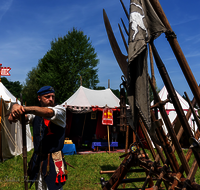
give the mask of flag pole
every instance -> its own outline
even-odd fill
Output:
[[[150,0],[150,2],[158,16],[167,29],[166,36],[173,51],[185,77],[195,98],[199,106],[200,106],[200,90],[198,87],[197,83],[191,70],[184,55],[178,42],[176,38],[176,36],[172,29],[166,16],[158,0]]]

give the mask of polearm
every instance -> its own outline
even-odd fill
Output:
[[[179,181],[183,174],[184,170],[182,165],[181,165],[178,172],[175,177],[170,189],[170,190],[172,189],[176,189],[174,188],[178,185]],[[191,167],[188,175],[187,178],[190,176],[190,178],[195,175],[196,171],[197,167],[198,169],[198,165],[197,163],[195,158],[195,162],[194,160],[196,167],[195,169],[193,164],[193,167]],[[190,148],[187,153],[186,156],[185,155],[187,161],[189,161],[192,154],[192,149]],[[195,139],[199,139],[200,135],[200,131],[198,129],[195,135]]]
[[[159,108],[160,114],[161,114],[165,124],[171,137],[176,148],[177,152],[179,155],[181,162],[184,162],[184,158],[185,158],[181,150],[182,150],[180,145],[173,130],[173,128],[170,121],[165,109],[163,105],[160,105]],[[154,96],[154,100],[157,102],[161,102],[161,100],[159,96],[156,91],[155,87],[154,87],[150,78],[149,76],[149,83],[151,86],[152,91]],[[164,135],[163,136],[165,140],[166,144],[170,144],[169,143],[165,134],[162,127],[160,127],[160,130],[156,129],[157,134],[159,132]],[[171,164],[170,159],[172,158],[174,159],[173,163],[174,165],[178,161],[176,161],[174,153],[172,151],[170,158],[168,158],[171,166]],[[186,173],[189,173],[189,168],[188,164],[187,164],[184,169],[186,170]],[[154,115],[151,109],[151,111],[153,117]],[[168,152],[168,151],[166,152],[165,150],[167,156]],[[159,136],[161,136],[160,134]]]
[[[22,150],[23,156],[23,162],[24,176],[24,180],[25,190],[28,190],[28,185],[27,170],[27,149],[26,134],[26,129],[25,118],[25,114],[24,112],[21,116],[22,132],[22,136],[23,146]],[[22,94],[20,94],[21,104],[23,106]]]
[[[181,165],[177,174],[170,189],[174,189],[178,184],[179,182],[177,181],[181,178],[184,171],[183,165]],[[180,128],[178,132],[177,137],[178,141],[179,141],[182,135],[184,130],[183,130],[182,126],[178,127]],[[188,162],[191,156],[192,152],[192,151],[190,148],[186,156],[186,161]],[[191,112],[191,108],[190,108],[187,113],[186,116],[187,120],[188,120],[190,116],[192,111]],[[198,139],[200,134],[199,129],[195,135],[195,138]],[[191,103],[192,106],[194,106],[196,102],[195,98],[194,97]],[[150,84],[152,87],[152,82],[150,78],[149,79]],[[178,118],[176,118],[173,123],[176,123],[177,119]],[[173,151],[175,150],[173,145],[172,147]],[[153,90],[155,91],[154,87]]]
[[[180,46],[172,29],[164,12],[158,0],[149,0],[158,16],[167,29],[168,31],[166,34],[166,36],[173,51],[175,55],[185,77],[195,98],[199,106],[200,106],[200,89],[199,89],[196,81],[192,72],[182,51]]]
[[[153,43],[153,41],[151,44],[156,64],[158,68],[160,74],[168,92],[170,97],[172,101],[178,116],[182,126],[186,134],[188,139],[191,137],[193,137],[190,127],[184,113],[179,101],[172,83],[167,71]],[[176,148],[176,150],[178,153],[178,154],[187,175],[189,172],[189,168],[188,164],[185,159],[186,158],[180,155],[183,154],[182,151],[181,147],[177,147],[177,145],[180,145],[178,141],[177,143],[177,139],[174,139],[175,141],[173,142]],[[197,161],[199,166],[200,166],[200,154],[194,151],[193,152],[193,153]],[[174,132],[172,129],[172,134],[169,135],[172,137],[172,141],[173,139]],[[163,119],[165,119],[164,116]],[[170,131],[168,132],[170,133]]]
[[[174,189],[178,184],[180,179],[181,178],[184,171],[183,166],[181,165],[177,174],[176,175],[174,180],[170,188],[170,189]],[[182,126],[179,126],[179,130],[177,136],[178,141],[179,141],[184,131]],[[188,162],[192,154],[192,150],[190,149],[189,149],[185,157],[187,162]],[[191,115],[192,111],[191,112],[191,108],[190,108],[187,113],[186,116],[187,121]],[[195,135],[195,138],[198,139],[200,134],[199,130],[198,130]],[[191,103],[191,104],[193,107],[196,103],[196,101],[194,97]],[[176,125],[178,117],[179,116],[177,116],[173,123]],[[180,124],[179,121],[178,124]]]
[[[192,105],[186,92],[184,92],[184,93],[186,97],[186,99],[189,105],[192,112],[194,118],[196,122],[198,128],[200,131],[200,122],[198,118]]]

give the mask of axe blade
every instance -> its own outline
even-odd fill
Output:
[[[126,78],[127,78],[127,70],[128,64],[127,60],[128,56],[123,55],[119,47],[115,37],[111,26],[108,18],[106,13],[104,9],[103,10],[103,14],[104,22],[106,29],[110,44],[116,59],[122,71]]]

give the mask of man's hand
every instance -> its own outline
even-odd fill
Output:
[[[20,119],[20,115],[21,115],[26,112],[25,111],[24,107],[18,104],[14,104],[12,107],[11,111],[8,118],[8,120],[12,125],[12,122],[18,122],[16,121]]]

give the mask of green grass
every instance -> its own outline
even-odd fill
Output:
[[[115,170],[120,164],[123,159],[119,160],[119,156],[124,153],[100,153],[98,154],[76,155],[65,156],[65,160],[76,168],[74,169],[68,166],[68,178],[63,188],[65,190],[81,190],[79,189],[88,190],[98,190],[102,189],[100,183],[100,177],[104,177],[108,181],[112,174],[100,174],[101,170],[105,171],[106,170]],[[24,189],[23,176],[23,161],[21,155],[16,157],[8,160],[3,163],[0,163],[0,190],[6,190],[10,189],[15,190]],[[145,177],[145,173],[130,173],[132,174],[127,174],[127,178]],[[133,183],[131,184],[127,184],[126,187],[141,187],[143,183]],[[197,183],[200,183],[200,172],[198,168],[195,178]],[[27,160],[29,161],[33,151],[29,151]],[[190,167],[194,159],[193,155],[189,163]],[[34,184],[31,189],[35,189]],[[188,151],[184,150],[184,154]],[[149,156],[151,154],[148,152]]]

